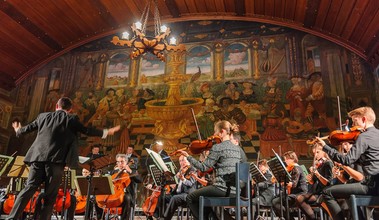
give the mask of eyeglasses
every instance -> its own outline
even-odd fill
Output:
[[[116,163],[126,163],[126,161],[116,161]]]

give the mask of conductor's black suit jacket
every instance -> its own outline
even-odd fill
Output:
[[[73,167],[77,166],[78,158],[78,133],[82,133],[89,136],[103,136],[103,131],[98,129],[88,128],[81,124],[77,115],[70,114],[62,110],[58,110],[54,112],[48,112],[39,114],[35,120],[27,125],[20,128],[16,134],[18,136],[25,133],[37,130],[37,136],[27,153],[24,160],[25,163],[40,162],[64,163],[68,166]]]

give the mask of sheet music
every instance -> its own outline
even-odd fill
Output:
[[[79,163],[82,164],[86,163],[86,162],[92,158],[89,157],[79,156]]]
[[[257,182],[260,182],[267,181],[267,179],[264,175],[254,163],[250,163],[250,167],[249,170],[251,174],[253,179]]]
[[[159,154],[149,149],[146,149],[147,152],[152,158],[157,165],[159,169],[163,172],[172,172],[170,173],[175,174],[174,172],[170,171]]]

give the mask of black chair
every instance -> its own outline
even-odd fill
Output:
[[[356,195],[352,194],[350,197],[350,201],[349,199],[350,204],[352,219],[359,219],[358,210],[358,206],[366,207],[366,219],[370,219],[371,214],[368,210],[368,209],[377,208],[379,207],[379,196],[358,195]]]
[[[249,168],[250,168],[250,163],[236,163],[236,197],[208,197],[200,196],[199,201],[199,218],[200,220],[204,219],[204,207],[215,207],[219,206],[224,207],[235,207],[235,219],[239,220],[242,216],[241,207],[247,207],[247,216],[248,220],[251,220],[251,195],[250,182],[251,180]],[[244,186],[244,190],[241,191],[241,186]],[[243,196],[240,195],[243,194]]]

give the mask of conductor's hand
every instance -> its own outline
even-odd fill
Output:
[[[120,125],[113,127],[109,129],[108,130],[108,135],[114,135],[114,133],[120,130]]]
[[[20,122],[16,121],[12,123],[12,127],[13,127],[16,133],[17,133],[18,130],[22,127]]]

